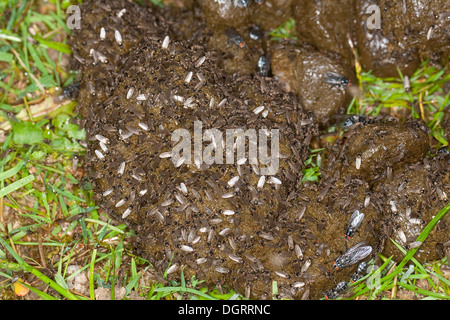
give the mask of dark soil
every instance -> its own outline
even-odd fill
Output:
[[[73,32],[71,42],[76,63],[82,72],[78,109],[88,133],[88,173],[97,195],[97,203],[114,218],[125,221],[138,234],[133,243],[136,253],[147,258],[161,275],[168,269],[169,277],[178,278],[181,267],[187,276],[194,274],[208,285],[229,286],[246,296],[258,299],[271,299],[272,281],[277,281],[280,297],[318,299],[338,282],[349,279],[357,264],[335,271],[331,262],[350,247],[364,241],[374,249],[366,261],[380,252],[387,256],[400,254],[387,239],[392,238],[404,245],[412,241],[445,204],[450,193],[450,157],[444,153],[435,156],[429,145],[429,135],[425,124],[420,120],[408,121],[381,117],[351,126],[329,151],[330,155],[322,168],[322,179],[317,183],[301,184],[303,164],[309,155],[310,142],[320,135],[317,127],[325,128],[334,122],[336,116],[345,112],[350,97],[346,86],[329,84],[324,81],[325,72],[331,71],[353,80],[350,54],[342,35],[350,27],[347,13],[354,10],[344,1],[338,11],[328,7],[318,19],[305,19],[295,1],[265,1],[259,6],[250,1],[247,8],[225,7],[214,1],[198,1],[198,8],[189,1],[176,3],[183,8],[167,7],[163,9],[145,8],[126,1],[95,1],[83,2],[82,30]],[[259,187],[261,166],[213,164],[201,166],[182,164],[178,167],[160,154],[173,150],[171,136],[174,130],[184,128],[192,134],[195,121],[202,121],[204,129],[276,129],[280,129],[280,168],[274,179]],[[299,30],[301,45],[289,43],[271,43],[266,32],[293,14],[297,14],[298,25],[310,25],[315,21],[324,28],[312,27],[304,34]],[[422,246],[417,257],[422,261],[443,257],[442,244],[448,241],[449,219],[446,215]],[[359,41],[367,50],[366,65],[378,70],[393,69],[384,59],[385,51],[371,51],[370,43]],[[365,213],[362,225],[350,240],[344,237],[352,213],[357,209]],[[270,57],[271,70],[267,76],[260,76],[258,61],[261,56]],[[261,39],[252,39],[249,33],[256,23],[261,27]],[[326,16],[342,22],[335,31]],[[120,32],[123,42],[120,46],[114,38],[115,29]],[[412,51],[418,53],[425,48],[417,40]],[[420,57],[409,52],[406,64]],[[258,106],[264,106],[268,113],[254,113]],[[318,8],[305,6],[305,12],[316,12]],[[107,37],[102,41],[99,36],[103,26]],[[167,35],[170,40],[168,47],[162,47]],[[406,70],[396,59],[389,61]],[[236,184],[229,183],[233,177],[240,177]],[[324,1],[322,5],[335,6],[332,1]],[[357,4],[356,10],[365,10]]]

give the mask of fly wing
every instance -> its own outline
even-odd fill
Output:
[[[344,255],[351,254],[360,247],[366,245],[367,243],[366,241],[362,241],[346,251]]]
[[[324,73],[325,77],[330,78],[338,79],[342,77],[340,74],[330,71],[327,71]]]
[[[365,246],[357,248],[348,255],[349,259],[347,265],[351,265],[367,257],[372,251],[372,247],[370,246]]]
[[[334,72],[328,71],[324,73],[323,81],[326,83],[331,84],[335,84],[335,85],[340,83],[340,80],[338,80],[342,77],[340,75]]]
[[[356,210],[352,215],[350,219],[350,223],[349,223],[351,227],[355,228],[359,228],[361,225],[364,217],[364,213],[360,212],[358,211],[360,210]]]

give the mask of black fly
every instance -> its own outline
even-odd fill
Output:
[[[339,296],[339,294],[346,290],[348,287],[348,282],[345,281],[341,281],[333,288],[325,292],[324,296],[326,300],[334,299]],[[350,283],[354,283],[363,277],[366,272],[367,268],[367,263],[363,261],[358,265],[357,269],[350,277]]]
[[[350,218],[349,222],[348,227],[345,234],[345,238],[349,239],[353,236],[355,232],[361,225],[364,217],[364,213],[360,212],[359,210],[355,210],[355,211]]]
[[[249,35],[252,40],[259,40],[262,36],[262,34],[259,26],[257,25],[253,25],[251,28],[250,26]]]
[[[344,128],[348,128],[353,125],[353,124],[358,123],[366,124],[368,120],[367,119],[365,116],[359,115],[353,115],[349,117],[345,120],[343,127],[344,125]]]
[[[372,246],[364,246],[365,242],[361,242],[349,249],[343,254],[335,259],[333,262],[333,266],[334,266],[336,270],[339,270],[349,266],[356,263],[361,260],[367,257],[372,251]]]
[[[365,272],[367,268],[367,263],[363,261],[364,262],[361,262],[358,266],[358,267],[356,271],[356,273],[361,274]]]
[[[325,293],[325,299],[327,299],[327,300],[336,298],[341,293],[346,290],[348,286],[347,282],[343,281],[341,281],[333,288],[329,290]]]
[[[346,77],[334,72],[328,71],[326,72],[325,72],[323,80],[324,82],[333,86],[350,86],[351,84],[350,80],[346,78]]]
[[[267,56],[261,56],[258,60],[258,74],[264,77],[267,77],[269,73],[270,69],[270,63],[268,60]]]
[[[71,99],[76,99],[78,96],[80,88],[80,83],[79,81],[75,81],[63,88],[63,93],[66,98]]]
[[[350,282],[354,283],[355,282],[362,278],[367,269],[367,263],[363,261],[358,266],[357,270],[352,274],[350,278]]]
[[[444,146],[445,147],[441,147],[437,152],[437,154],[441,154],[448,155],[449,153],[449,148]]]
[[[246,0],[237,0],[237,1],[235,0],[235,6],[240,7],[246,7],[248,6],[248,2],[250,1]]]
[[[241,35],[233,28],[228,28],[224,31],[227,36],[230,42],[231,42],[242,49],[245,45],[245,43]]]

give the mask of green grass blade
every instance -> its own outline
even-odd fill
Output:
[[[416,241],[424,242],[428,236],[431,231],[440,220],[447,214],[450,209],[450,203],[448,203],[425,227],[417,238]],[[401,270],[411,259],[420,247],[411,249],[408,251],[403,259],[392,273],[383,280],[386,281],[393,279],[397,273],[401,271]]]
[[[35,39],[41,43],[49,48],[54,49],[61,52],[69,54],[73,53],[70,47],[70,46],[64,43],[57,42],[53,41],[46,40],[39,36],[35,36]]]
[[[421,294],[438,299],[445,299],[450,300],[450,296],[443,294],[438,293],[430,291],[417,287],[413,285],[407,284],[408,283],[397,282],[398,285],[404,288],[419,294]]]
[[[5,187],[1,189],[0,190],[0,197],[2,197],[9,194],[14,191],[15,191],[20,188],[35,180],[35,176],[34,175],[30,175],[26,177],[12,183]]]
[[[0,181],[2,181],[15,175],[18,173],[24,164],[25,162],[25,160],[21,160],[17,165],[10,169],[1,173],[0,174]]]
[[[18,263],[18,267],[24,271],[31,273],[37,277],[46,284],[48,285],[63,296],[70,300],[78,300],[77,296],[76,296],[45,275],[35,268],[29,265],[9,246],[4,239],[0,235],[0,243],[14,258]]]
[[[107,227],[109,229],[119,233],[120,234],[124,234],[124,231],[106,222],[100,220],[88,218],[83,219],[87,222],[91,222],[97,224]]]
[[[219,300],[198,290],[190,288],[184,287],[163,287],[161,288],[154,289],[154,292],[159,292],[168,293],[168,294],[177,292],[184,293],[191,293],[207,299],[210,300]]]
[[[93,300],[95,300],[94,281],[94,271],[95,261],[97,253],[97,249],[94,249],[92,254],[90,266],[89,277],[89,284],[90,298]]]
[[[48,294],[27,284],[23,282],[20,282],[20,284],[27,288],[31,291],[35,293],[37,295],[44,300],[59,300],[59,299]]]

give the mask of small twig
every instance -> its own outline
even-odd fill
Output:
[[[355,67],[356,74],[358,78],[359,82],[359,86],[362,91],[362,75],[361,77],[362,68],[361,64],[360,64],[358,55],[355,48],[350,34],[348,32],[347,36],[347,40],[354,57]]]
[[[358,81],[359,96],[355,96],[356,100],[355,101],[355,105],[356,103],[358,114],[361,110],[361,104],[362,94],[361,94],[364,90],[363,91],[362,77],[361,72],[362,74],[362,67],[359,60],[358,54],[354,46],[350,33],[347,33],[347,40],[350,48],[354,57],[355,71]]]
[[[13,241],[11,237],[8,237],[12,250],[17,253],[18,256],[21,256],[21,252],[19,251],[20,247],[16,248]]]
[[[42,38],[46,39],[56,33],[58,33],[63,30],[62,29],[61,27],[54,29],[43,35],[42,34]]]
[[[419,106],[422,120],[425,122],[426,122],[424,111],[422,97],[422,90],[419,94]]]
[[[81,249],[86,251],[80,252],[75,252],[75,253],[72,258],[73,260],[74,261],[79,262],[81,258],[82,258],[87,255],[91,253],[91,251],[87,249],[83,249],[85,248]]]
[[[29,106],[40,103],[44,100],[45,100],[45,98],[44,96],[40,96],[40,97],[34,100],[28,101],[28,104]],[[24,100],[19,100],[9,103],[9,104],[17,108],[24,107],[25,105],[26,104],[22,103],[19,102]]]
[[[34,122],[31,110],[30,109],[27,99],[24,97],[23,99],[26,110],[28,114],[28,116],[31,122],[34,123]]]
[[[43,268],[47,269],[47,264],[45,258],[44,252],[42,244],[42,234],[40,231],[38,234],[38,245],[39,253],[41,261]]]
[[[387,273],[387,275],[391,274],[395,268],[397,264],[397,263],[394,262],[391,267]]]
[[[85,295],[74,289],[70,289],[67,291],[70,291],[72,293],[85,298],[91,300],[91,298]]]
[[[391,292],[391,300],[394,300],[396,296],[397,290],[397,282],[398,276],[397,274],[394,278],[393,282],[393,286]]]

